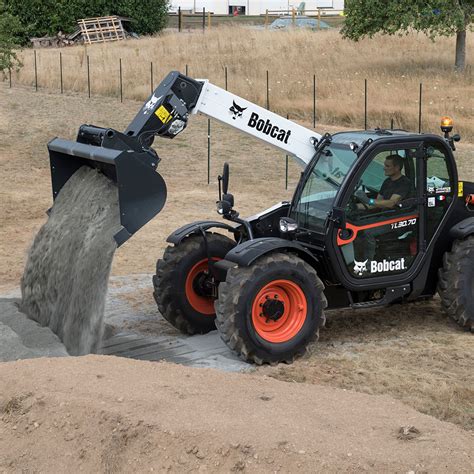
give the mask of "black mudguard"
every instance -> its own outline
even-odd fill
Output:
[[[470,235],[474,235],[474,217],[469,217],[459,222],[451,228],[449,232],[450,236],[454,239],[463,239]]]
[[[281,238],[271,237],[265,237],[247,241],[235,247],[226,255],[225,260],[232,262],[244,267],[249,266],[255,261],[264,255],[278,250],[285,251],[290,251],[295,253],[313,267],[318,268],[318,259],[298,242],[286,240]]]
[[[176,230],[171,234],[168,237],[166,241],[173,244],[177,245],[185,238],[190,235],[194,233],[200,232],[200,228],[205,231],[211,228],[221,228],[226,229],[234,234],[239,231],[237,229],[227,224],[217,221],[198,221],[188,224],[187,224]]]

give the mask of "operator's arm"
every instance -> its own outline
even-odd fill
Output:
[[[397,194],[392,194],[392,196],[388,199],[383,199],[380,193],[374,201],[373,204],[369,203],[369,207],[384,209],[391,209],[395,207],[402,199],[402,196]]]
[[[357,204],[358,209],[392,209],[402,200],[402,196],[393,193],[390,199],[383,199],[383,196],[379,193],[376,198],[377,199],[369,198],[365,195],[359,195],[359,199],[364,203],[362,204]]]

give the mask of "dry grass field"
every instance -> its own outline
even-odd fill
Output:
[[[204,34],[199,31],[178,33],[172,31],[153,37],[117,43],[56,49],[37,50],[38,87],[56,91],[60,89],[59,52],[62,53],[64,87],[66,91],[87,92],[87,56],[89,56],[92,95],[119,96],[119,59],[122,59],[124,97],[142,101],[150,92],[150,63],[153,62],[155,87],[170,70],[176,69],[184,72],[187,64],[189,74],[194,77],[207,78],[217,85],[224,86],[224,68],[228,67],[228,87],[235,93],[262,105],[266,104],[266,70],[270,73],[270,107],[276,112],[311,121],[313,112],[313,74],[317,82],[317,120],[322,123],[359,128],[364,127],[364,79],[368,78],[368,127],[389,127],[392,117],[396,127],[418,131],[419,84],[423,82],[423,116],[422,127],[424,131],[438,131],[439,117],[446,114],[453,116],[457,124],[457,131],[468,141],[474,142],[474,83],[471,65],[463,75],[453,73],[455,40],[442,38],[434,42],[422,34],[413,34],[403,37],[378,37],[355,43],[342,39],[337,29],[317,32],[304,31],[278,32],[226,26],[214,28]],[[19,73],[13,74],[13,83],[33,86],[34,82],[34,58],[32,49],[21,53],[24,66]],[[474,36],[470,34],[467,41],[468,65],[474,49]]]

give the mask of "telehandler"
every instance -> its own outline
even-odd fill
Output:
[[[226,163],[219,184],[218,212],[226,221],[197,221],[175,231],[167,239],[169,245],[158,263],[153,280],[155,298],[162,316],[186,334],[205,333],[216,328],[227,345],[243,359],[256,364],[290,362],[303,353],[325,322],[324,308],[365,308],[430,298],[438,291],[443,308],[464,330],[474,330],[474,183],[459,181],[453,153],[459,135],[451,135],[453,121],[445,116],[440,125],[445,136],[379,129],[321,135],[203,80],[196,80],[172,71],[148,99],[124,133],[91,125],[81,125],[76,143],[56,138],[49,145],[54,198],[74,172],[83,165],[96,167],[117,184],[122,228],[114,237],[120,246],[161,210],[166,199],[166,185],[156,170],[160,159],[151,146],[155,136],[173,138],[184,130],[191,115],[201,113],[275,146],[296,159],[304,167],[291,202],[285,201],[244,220],[234,208],[234,196],[228,192],[229,167]]]

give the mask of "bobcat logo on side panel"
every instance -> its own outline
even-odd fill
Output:
[[[366,273],[367,269],[367,265],[368,259],[362,262],[359,262],[355,260],[354,261],[354,267],[353,269],[356,274],[360,276],[362,276],[365,271]]]

